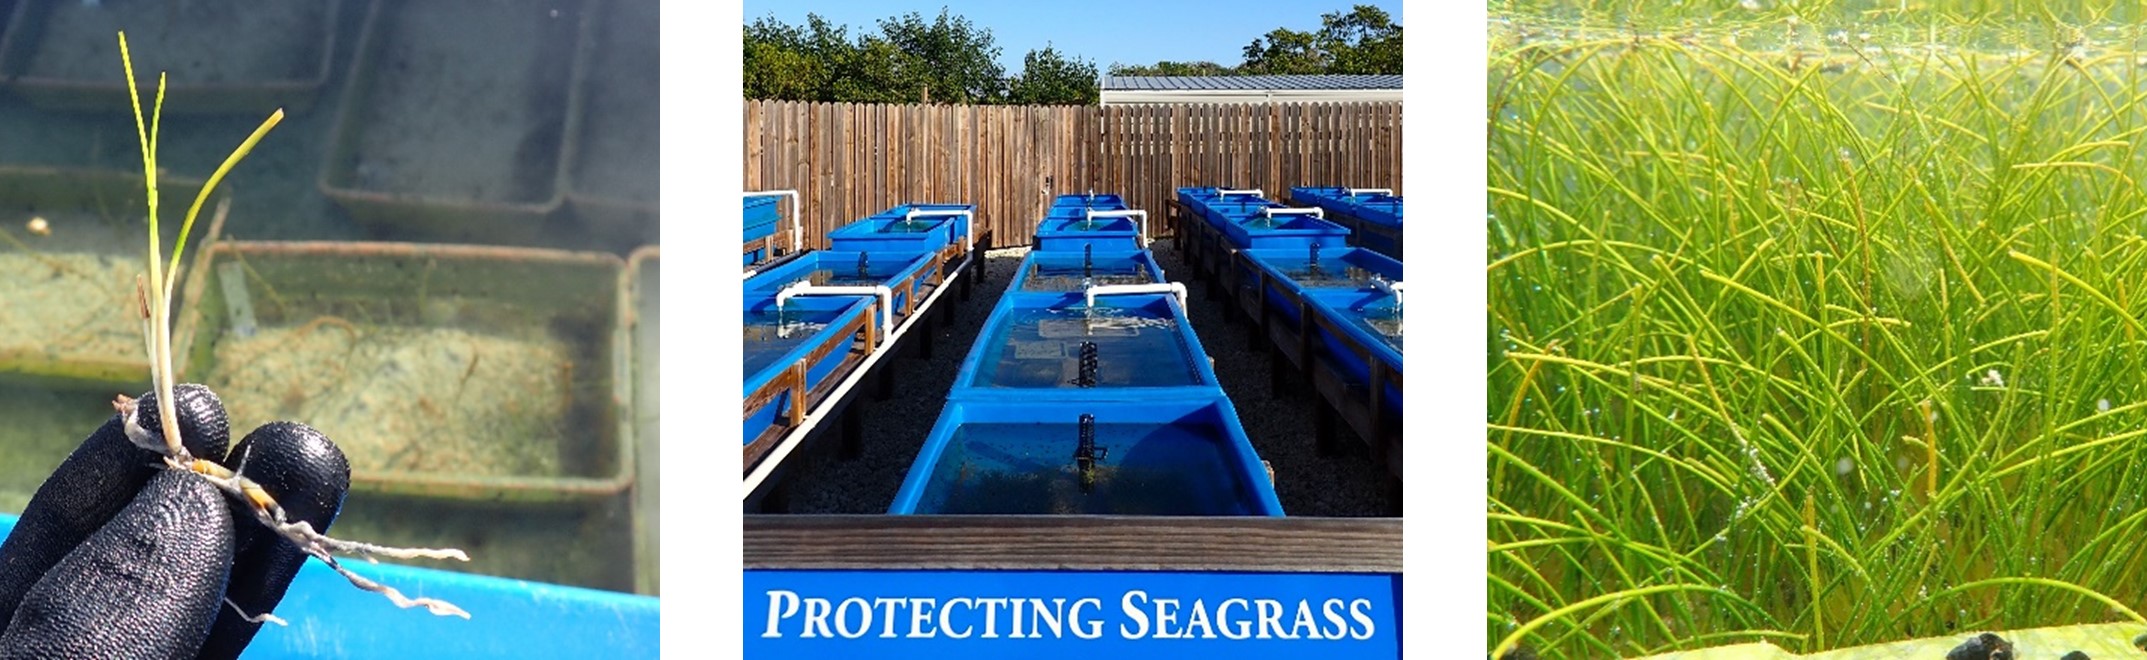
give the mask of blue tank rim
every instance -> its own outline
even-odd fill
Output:
[[[835,335],[840,328],[854,321],[857,316],[867,314],[871,305],[876,301],[868,297],[807,297],[794,299],[798,303],[820,310],[834,310],[838,312],[827,326],[817,331],[813,337],[784,353],[767,367],[745,379],[743,392],[751,393],[766,385],[789,367],[834,338],[849,334]],[[758,297],[747,302],[746,311],[752,311],[758,306],[772,305],[774,296],[771,292],[768,296]]]
[[[772,291],[799,279],[793,272],[819,270],[822,263],[833,263],[839,270],[845,261],[854,265],[858,255],[864,255],[869,263],[880,263],[881,257],[904,265],[894,275],[884,278],[883,282],[890,286],[929,266],[936,256],[935,252],[912,250],[843,251],[833,250],[813,250],[800,253],[796,258],[756,272],[754,276],[746,279],[744,285],[747,292]]]
[[[1322,262],[1332,260],[1350,263],[1354,266],[1363,267],[1392,281],[1403,281],[1404,263],[1376,250],[1360,246],[1350,246],[1321,255]],[[1274,278],[1294,284],[1298,281],[1290,277],[1276,264],[1275,259],[1296,259],[1307,256],[1304,250],[1285,248],[1255,248],[1241,250],[1237,253],[1252,263],[1256,267],[1268,271]],[[1304,291],[1304,287],[1296,285],[1295,290]]]

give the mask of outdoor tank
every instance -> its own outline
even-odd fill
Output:
[[[859,345],[877,319],[871,309],[877,301],[871,296],[792,297],[779,306],[773,293],[749,298],[744,307],[744,444],[750,448],[766,444],[812,407],[811,392],[861,356]]]
[[[1299,310],[1295,300],[1309,290],[1334,289],[1364,290],[1373,287],[1375,281],[1400,282],[1403,278],[1402,262],[1370,249],[1354,247],[1332,249],[1307,247],[1303,249],[1280,248],[1244,250],[1239,253],[1237,285],[1240,303],[1250,309],[1263,304],[1294,327],[1298,320]]]
[[[1207,356],[1173,295],[1153,293],[1097,296],[1092,309],[1082,290],[1060,294],[1008,293],[989,317],[955,379],[957,395],[970,388],[1003,392],[1010,397],[1030,397],[1036,391],[1136,397],[1211,393],[1218,385]]]
[[[1223,205],[1259,205],[1271,203],[1264,199],[1265,191],[1257,189],[1235,188],[1206,186],[1208,187],[1185,187],[1177,189],[1177,198],[1180,203],[1197,210],[1208,206]]]
[[[1316,244],[1326,248],[1346,247],[1350,232],[1347,228],[1319,218],[1305,215],[1270,215],[1254,213],[1239,215],[1234,212],[1221,212],[1226,224],[1221,225],[1225,239],[1237,249],[1288,248],[1308,248]]]
[[[1397,259],[1402,259],[1403,199],[1384,189],[1363,189],[1336,187],[1298,187],[1291,190],[1291,201],[1301,206],[1316,206],[1327,211],[1327,219],[1352,229],[1352,244],[1370,248]]]
[[[1072,214],[1054,214],[1040,221],[1034,237],[1036,249],[1042,251],[1078,251],[1087,246],[1117,250],[1146,248],[1146,236],[1136,219],[1129,217],[1092,217],[1076,209]]]
[[[1147,250],[1101,250],[1086,248],[1073,251],[1029,251],[1015,271],[1015,282],[1009,291],[1028,293],[1078,292],[1090,285],[1113,285],[1146,284],[1165,281],[1161,268]]]
[[[780,220],[778,203],[782,198],[775,196],[753,196],[743,198],[743,241],[748,246],[754,246],[757,241],[764,241],[775,234]],[[743,252],[744,265],[751,265],[768,259],[773,256],[765,247],[754,247]]]
[[[857,252],[833,250],[813,250],[757,272],[743,283],[747,299],[774,295],[786,289],[796,291],[852,287],[889,287],[891,308],[876,310],[876,320],[892,326],[900,323],[900,317],[919,300],[933,272],[936,254],[911,251]]]
[[[1241,215],[1257,213],[1264,208],[1281,208],[1286,206],[1264,197],[1265,192],[1257,189],[1238,189],[1207,187],[1193,187],[1178,189],[1179,202],[1211,224],[1219,227],[1221,223],[1219,214],[1226,213]]]
[[[1117,402],[984,397],[951,401],[936,423],[888,511],[894,514],[943,514],[1284,515],[1266,471],[1240,427],[1234,407],[1224,398],[1183,398]],[[1077,456],[1085,446],[1090,458]]]
[[[878,252],[887,251],[937,251],[952,245],[962,245],[965,249],[973,244],[973,204],[905,204],[896,206],[829,232],[830,250]]]
[[[1055,209],[1064,208],[1078,209],[1091,208],[1103,210],[1125,209],[1126,205],[1121,195],[1112,193],[1077,193],[1056,195],[1051,206]]]
[[[1322,349],[1349,375],[1349,382],[1360,386],[1367,382],[1367,360],[1377,360],[1389,371],[1400,371],[1402,367],[1403,327],[1403,308],[1397,295],[1367,287],[1355,289],[1313,289],[1304,291],[1305,299],[1321,322],[1314,324]],[[1399,390],[1390,393],[1391,400],[1399,401]]]

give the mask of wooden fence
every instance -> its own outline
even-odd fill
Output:
[[[1158,227],[1167,203],[1184,186],[1256,187],[1280,201],[1292,186],[1401,187],[1401,103],[1186,104],[1114,106],[1006,106],[904,105],[747,101],[744,125],[746,190],[799,190],[808,247],[824,247],[827,231],[899,204],[915,202],[975,203],[980,231],[993,231],[995,245],[1025,245],[1054,195],[1090,191],[1120,193],[1133,208],[1150,210]]]

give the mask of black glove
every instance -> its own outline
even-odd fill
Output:
[[[41,486],[0,549],[0,657],[67,658],[235,658],[262,625],[242,616],[267,614],[277,605],[307,555],[255,519],[251,510],[197,474],[168,469],[159,454],[138,447],[127,439],[121,416],[116,415],[88,437]],[[190,453],[236,470],[265,489],[284,510],[288,521],[306,521],[323,534],[339,510],[349,483],[348,461],[332,442],[309,426],[287,422],[267,423],[246,436],[227,456],[228,423],[220,400],[205,386],[185,384],[174,389],[181,439]],[[139,399],[138,425],[161,436],[160,407],[152,394]]]

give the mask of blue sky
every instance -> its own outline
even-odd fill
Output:
[[[861,31],[877,32],[877,20],[914,12],[930,21],[944,7],[980,28],[989,29],[1000,52],[999,62],[1010,76],[1020,70],[1025,53],[1050,44],[1065,53],[1095,62],[1099,73],[1106,73],[1110,63],[1149,64],[1162,60],[1190,61],[1207,60],[1233,66],[1242,60],[1242,48],[1253,39],[1279,27],[1308,31],[1319,27],[1321,14],[1344,11],[1356,4],[1371,4],[1383,9],[1406,27],[1400,0],[1242,0],[1219,2],[1197,2],[1166,0],[1052,0],[976,1],[954,0],[828,0],[794,1],[746,0],[744,22],[772,15],[782,22],[801,26],[809,13],[818,14],[836,25],[847,25],[852,38]]]

